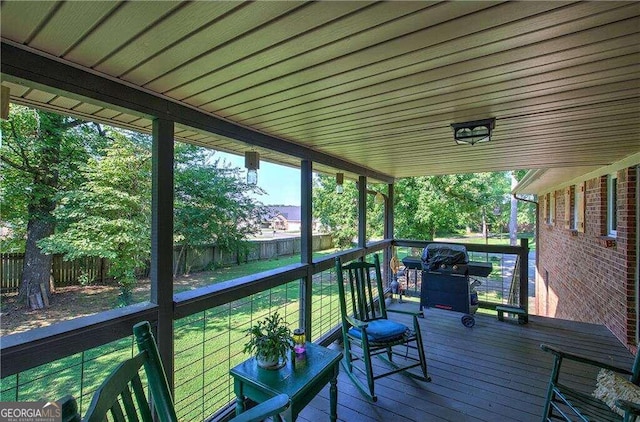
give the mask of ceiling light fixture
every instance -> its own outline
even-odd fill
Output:
[[[259,153],[254,151],[245,151],[245,166],[247,170],[247,184],[252,185],[257,185],[258,180],[258,176],[257,171],[259,167],[260,162]]]
[[[491,140],[491,135],[495,125],[495,118],[459,123],[450,124],[453,129],[455,142],[459,145],[467,144],[474,145],[477,143],[487,142]]]
[[[344,193],[344,185],[343,187],[344,181],[344,173],[337,173],[336,176],[336,187],[335,192],[336,194],[340,194]]]

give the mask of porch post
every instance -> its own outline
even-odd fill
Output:
[[[388,184],[387,196],[384,205],[384,231],[383,236],[385,240],[394,238],[394,184]],[[393,244],[392,244],[383,250],[383,268],[385,268],[385,277],[390,285],[392,281],[392,273],[390,269],[389,264],[393,255]]]
[[[300,306],[299,325],[305,328],[307,340],[310,341],[311,337],[311,330],[315,328],[311,326],[312,300],[313,252],[313,234],[312,211],[312,162],[304,159],[301,163],[301,264],[308,264],[306,275],[300,282]]]
[[[364,176],[359,176],[358,189],[358,247],[362,248],[366,247],[366,206],[367,184],[367,178]]]
[[[527,238],[522,238],[520,244],[521,242],[520,261],[520,272],[519,277],[520,281],[519,292],[519,306],[523,309],[528,313],[528,286],[529,282],[528,277],[528,257],[529,251]]]
[[[150,270],[151,288],[151,302],[158,305],[158,316],[156,337],[160,356],[163,362],[171,392],[173,393],[174,378],[173,363],[173,228],[173,208],[174,186],[173,164],[174,158],[174,122],[168,120],[155,118],[153,122],[152,133],[152,210],[151,233],[151,266]]]

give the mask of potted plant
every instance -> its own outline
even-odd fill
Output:
[[[291,331],[283,318],[276,312],[246,330],[249,338],[244,347],[244,352],[255,354],[257,363],[261,367],[269,369],[275,369],[280,367],[285,362],[293,347],[293,341]]]

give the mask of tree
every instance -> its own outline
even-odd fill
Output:
[[[175,158],[174,241],[181,248],[174,266],[174,273],[179,270],[178,264],[188,249],[194,246],[214,243],[223,250],[246,253],[248,248],[246,237],[259,231],[261,221],[266,212],[265,207],[247,195],[252,192],[261,193],[260,189],[255,186],[247,185],[240,176],[240,170],[218,160],[211,161],[211,154],[202,148],[186,144],[176,144]],[[189,269],[189,263],[187,263],[187,273]]]
[[[319,220],[321,224],[331,230],[335,246],[339,248],[348,248],[353,246],[353,242],[358,237],[358,191],[356,183],[345,181],[343,194],[335,193],[336,184],[334,176],[319,175],[314,179],[313,198],[313,217]],[[384,206],[380,204],[375,204],[373,195],[367,195],[367,203],[366,207],[367,217],[367,226],[366,231],[368,239],[381,237],[383,233]]]
[[[144,266],[150,256],[151,156],[149,147],[133,141],[133,138],[115,130],[109,130],[108,134],[112,141],[103,151],[103,156],[91,157],[83,171],[86,181],[75,189],[68,190],[60,194],[59,204],[54,213],[59,222],[56,232],[39,242],[46,253],[61,253],[67,261],[85,257],[98,257],[110,259],[109,274],[115,279],[120,287],[121,305],[130,303],[131,288],[136,284],[135,270]]]
[[[0,149],[0,159],[2,163],[2,195],[0,199],[4,222],[10,226],[13,232],[14,245],[21,243],[20,236],[24,239],[25,259],[18,300],[23,301],[31,297],[31,306],[40,307],[41,291],[48,297],[50,289],[51,256],[42,253],[37,243],[54,232],[56,223],[52,213],[57,204],[56,195],[62,190],[74,187],[83,180],[79,169],[88,159],[92,144],[98,143],[100,136],[91,125],[79,120],[51,113],[20,107],[12,107],[10,119],[2,122],[3,143]]]

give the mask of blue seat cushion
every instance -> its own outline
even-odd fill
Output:
[[[405,325],[396,322],[383,319],[370,321],[366,329],[368,340],[371,342],[389,342],[397,340],[403,337],[403,335],[409,330]],[[349,330],[350,335],[359,339],[362,339],[362,334],[359,328],[354,327]]]

